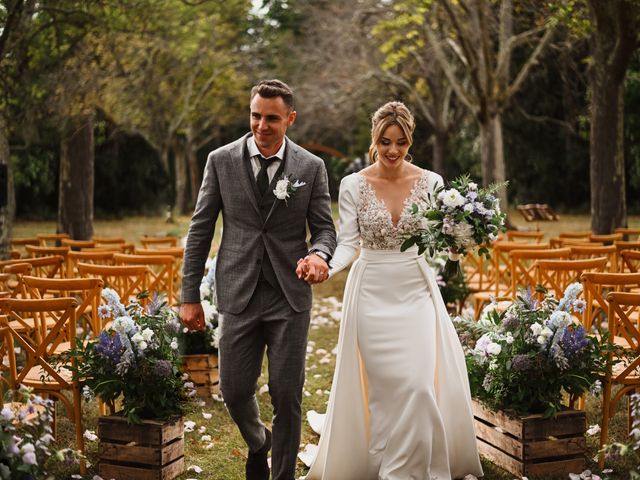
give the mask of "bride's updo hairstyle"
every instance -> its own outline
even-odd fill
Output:
[[[391,101],[379,108],[374,114],[372,118],[371,143],[369,150],[369,157],[372,163],[376,161],[377,157],[376,146],[380,141],[387,128],[392,125],[396,125],[400,128],[407,139],[410,146],[413,142],[412,135],[415,129],[415,121],[413,115],[403,103],[398,101]]]

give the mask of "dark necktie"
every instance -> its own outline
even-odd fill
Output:
[[[271,157],[267,159],[261,155],[257,155],[261,166],[256,179],[258,190],[261,196],[264,196],[268,188],[269,184],[269,180],[268,176],[267,169],[272,162],[278,158],[276,157]]]

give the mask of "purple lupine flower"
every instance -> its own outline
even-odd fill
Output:
[[[535,296],[531,287],[529,287],[525,290],[522,290],[522,295],[521,295],[526,304],[530,310],[535,310],[538,306],[538,301]]]
[[[571,325],[564,329],[564,333],[560,342],[565,354],[569,358],[573,357],[589,346],[590,342],[589,338],[587,337],[585,328],[581,325]]]
[[[113,364],[117,364],[120,360],[122,349],[122,343],[118,334],[111,334],[107,332],[102,332],[98,338],[98,343],[95,347],[95,351]]]

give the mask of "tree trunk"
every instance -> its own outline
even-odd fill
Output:
[[[437,173],[445,177],[445,168],[446,154],[448,145],[449,135],[446,131],[435,130],[432,148],[433,162],[432,169]]]
[[[94,177],[94,149],[93,116],[83,116],[74,119],[70,119],[66,128],[63,132],[60,147],[59,190],[58,219],[58,232],[68,233],[73,239],[84,240],[90,239],[93,233]]]
[[[195,147],[191,143],[187,147],[187,154],[189,170],[190,184],[191,195],[190,196],[191,204],[192,208],[196,204],[201,182],[199,167],[197,159],[197,152]]]
[[[15,211],[15,202],[10,161],[9,132],[7,123],[4,115],[0,114],[0,260],[7,260],[10,256],[10,242],[12,235],[12,228]]]
[[[626,199],[623,144],[624,136],[624,80],[631,57],[638,43],[638,35],[637,30],[640,24],[640,8],[624,0],[618,0],[606,2],[591,0],[589,4],[595,29],[592,37],[591,98],[590,160],[590,171],[592,231],[597,234],[611,233],[615,228],[626,224]]]
[[[490,116],[485,119],[480,119],[479,123],[481,142],[481,163],[482,179],[483,185],[487,186],[493,183],[506,181],[501,120],[501,115],[497,114],[494,116]],[[508,207],[507,192],[507,188],[501,188],[497,193],[500,203],[501,210],[506,212]]]
[[[187,163],[187,152],[183,141],[179,139],[174,142],[175,181],[175,204],[176,210],[180,215],[188,213],[187,208],[187,184],[188,180]]]

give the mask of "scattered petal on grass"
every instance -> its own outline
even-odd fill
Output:
[[[205,420],[208,420],[212,418],[212,414],[211,413],[203,412],[202,411],[202,415]]]
[[[206,427],[205,426],[201,426],[200,428],[199,426],[198,432],[202,434],[203,433],[206,431]]]
[[[204,446],[205,451],[206,450],[209,450],[213,448],[214,447],[214,443],[208,443],[208,444]]]
[[[211,436],[209,435],[204,435],[201,437],[201,441],[204,442],[211,442]]]
[[[268,384],[265,384],[261,386],[259,390],[259,394],[261,394],[261,395],[268,392],[269,391],[269,387]]]
[[[193,431],[195,426],[195,422],[189,420],[184,422],[185,432],[191,432]]]
[[[187,468],[187,471],[192,471],[198,474],[202,472],[203,470],[202,468],[196,465],[192,465]]]
[[[98,436],[96,435],[94,431],[89,430],[85,430],[84,434],[83,435],[85,439],[92,442],[98,440]]]
[[[601,429],[600,425],[596,424],[595,425],[591,425],[587,430],[586,433],[591,436],[600,433]]]

